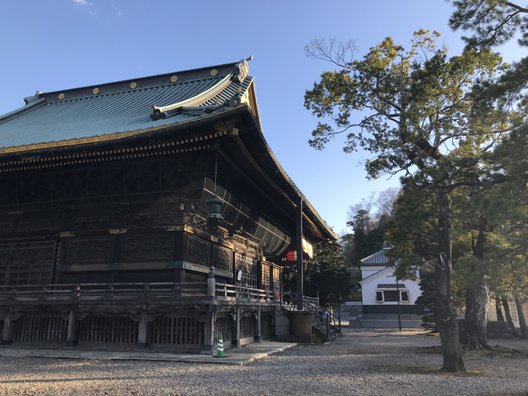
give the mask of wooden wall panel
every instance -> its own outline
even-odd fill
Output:
[[[9,285],[43,284],[52,283],[53,270],[55,257],[56,241],[15,241],[0,243],[0,284]]]
[[[120,262],[173,262],[175,255],[175,233],[166,233],[164,234],[152,234],[130,235],[123,235],[121,243]]]

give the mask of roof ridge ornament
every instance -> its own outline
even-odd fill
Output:
[[[249,66],[248,61],[252,60],[253,59],[253,55],[252,55],[245,59],[242,59],[240,62],[235,65],[235,69],[232,74],[231,81],[235,81],[241,84],[248,75],[249,73]]]
[[[34,95],[26,97],[24,99],[25,104],[27,105],[38,100],[43,97],[42,96],[43,92],[41,91],[36,91]]]

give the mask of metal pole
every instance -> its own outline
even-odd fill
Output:
[[[341,332],[341,326],[342,328],[341,319],[341,305],[339,305],[338,312],[338,320],[339,328],[339,332]]]
[[[401,332],[402,328],[401,319],[400,302],[400,299],[399,284],[397,276],[396,278],[397,297],[397,302],[398,310],[397,308],[398,316],[399,329]]]
[[[298,203],[296,217],[296,242],[297,264],[297,310],[303,310],[303,294],[304,290],[303,283],[303,251],[302,247],[303,221],[303,197],[301,196]]]

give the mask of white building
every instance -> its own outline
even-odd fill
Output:
[[[416,314],[416,299],[422,294],[417,280],[398,280],[394,274],[395,268],[390,266],[390,261],[386,254],[388,248],[383,249],[361,260],[360,268],[362,275],[362,281],[359,282],[362,290],[362,295],[363,315],[386,314],[393,314],[398,313],[398,304],[399,306],[399,312],[403,314]]]

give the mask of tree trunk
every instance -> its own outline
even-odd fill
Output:
[[[462,342],[465,348],[471,350],[488,349],[487,338],[487,317],[488,291],[482,269],[476,264],[472,269],[472,273],[475,278],[468,282],[465,299],[466,310],[465,311],[464,330],[462,334]],[[473,256],[481,260],[484,258],[484,248],[486,236],[483,225],[481,226],[477,240],[473,249]]]
[[[435,267],[436,299],[436,305],[435,309],[436,321],[440,334],[443,358],[443,365],[442,369],[449,372],[454,372],[465,371],[459,339],[459,335],[458,324],[456,320],[456,314],[453,306],[451,292],[452,260],[452,240],[451,201],[448,194],[440,192],[438,196],[439,198],[439,206],[440,250],[438,259]]]
[[[514,324],[509,305],[507,298],[503,297],[502,296],[501,300],[504,310],[506,318],[512,334],[514,337],[518,335]]]
[[[524,313],[523,308],[523,304],[520,298],[521,297],[516,296],[515,298],[515,302],[518,314],[521,332],[521,338],[526,339],[528,339],[528,327]]]
[[[500,298],[496,296],[495,297],[495,304],[497,319],[497,321],[502,322],[506,321],[505,320],[502,311],[500,303]]]
[[[466,310],[464,324],[464,330],[462,342],[465,348],[471,350],[488,349],[487,336],[487,315],[488,293],[484,280],[482,280],[475,284],[468,287],[466,291],[466,299],[465,297]]]

